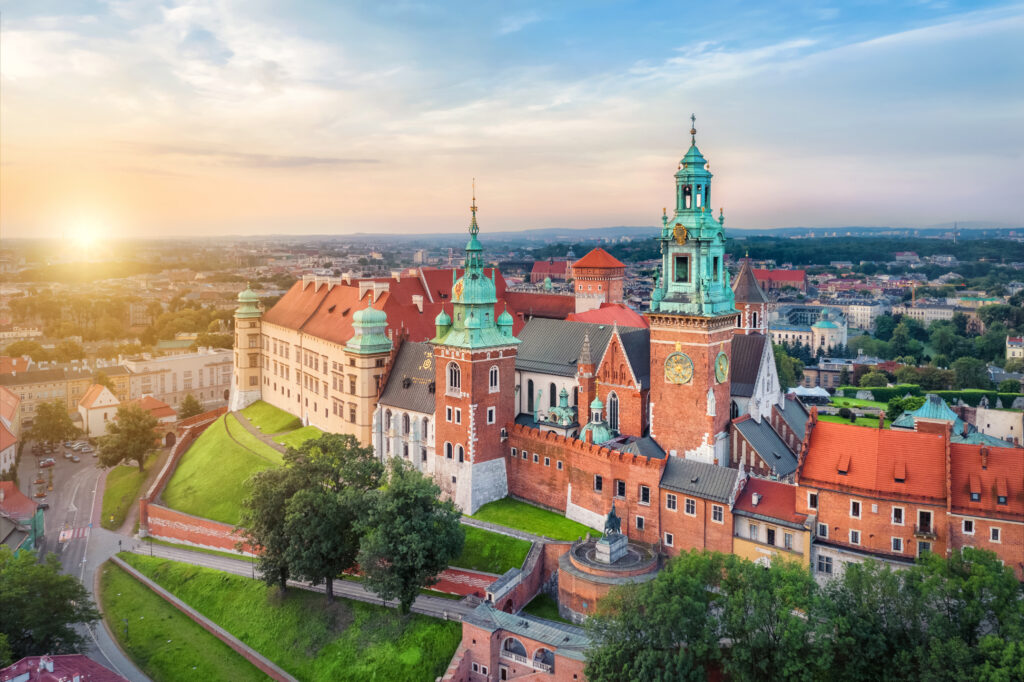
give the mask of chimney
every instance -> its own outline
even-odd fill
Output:
[[[981,465],[983,469],[987,469],[987,466],[989,451],[987,447],[983,447],[980,449],[981,459]]]
[[[423,311],[423,295],[412,295],[412,302],[417,308],[420,313],[424,312]]]
[[[753,506],[757,506],[762,496],[758,493],[753,493],[752,496],[752,502]]]
[[[883,429],[884,427],[885,412],[880,412],[879,415],[878,429]]]

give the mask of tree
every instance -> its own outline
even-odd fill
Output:
[[[890,315],[882,315],[875,318],[875,338],[884,341],[888,341],[892,336],[893,332],[897,325],[897,320]]]
[[[65,339],[57,344],[53,352],[54,359],[60,362],[69,362],[72,360],[79,360],[85,358],[85,350],[81,343],[69,339]]]
[[[187,394],[178,407],[177,411],[179,419],[186,419],[203,413],[204,407],[192,393]]]
[[[325,581],[327,601],[333,601],[333,579],[354,566],[364,528],[359,523],[365,513],[369,493],[378,487],[383,471],[380,461],[374,456],[372,448],[362,447],[352,435],[326,434],[315,440],[306,442],[290,455],[289,465],[307,470],[316,486],[298,491],[287,501],[284,530],[290,541],[284,555],[290,572],[315,584]]]
[[[440,489],[433,481],[425,477],[401,459],[391,459],[387,486],[372,495],[365,518],[360,525],[365,534],[358,555],[358,562],[366,577],[366,586],[384,599],[398,599],[400,611],[407,615],[420,589],[436,583],[436,577],[462,551],[465,535],[460,522],[461,514],[452,502],[439,500]]]
[[[287,504],[291,497],[310,482],[303,477],[303,472],[292,467],[286,466],[259,471],[249,479],[250,491],[242,505],[239,530],[245,540],[237,544],[240,549],[246,543],[258,554],[257,571],[268,586],[276,584],[284,591],[290,575],[287,559],[289,540],[285,527]]]
[[[773,344],[773,350],[776,367],[780,382],[781,389],[785,390],[798,384],[803,375],[803,363],[799,360],[788,355],[783,347],[777,344]]]
[[[850,373],[847,367],[845,366],[840,370],[839,381],[839,386],[849,386],[851,378],[850,377]]]
[[[956,388],[961,389],[977,388],[988,389],[992,386],[987,371],[986,363],[981,359],[970,357],[961,357],[952,363],[952,369],[954,373]]]
[[[12,357],[19,357],[27,355],[35,362],[47,361],[51,359],[51,353],[42,347],[39,343],[28,340],[11,343],[4,350],[5,354]]]
[[[1005,379],[998,384],[998,391],[1002,393],[1021,393],[1021,384],[1020,380],[1014,379]]]
[[[860,380],[859,386],[864,387],[885,387],[889,383],[885,373],[873,370],[863,375]]]
[[[115,419],[107,426],[107,434],[99,439],[99,462],[105,468],[128,462],[136,462],[141,473],[144,469],[145,456],[156,447],[157,437],[155,431],[158,421],[152,414],[137,405],[119,406]]]
[[[1011,373],[1018,373],[1024,371],[1024,359],[1020,358],[1013,358],[1008,360],[1007,360],[1004,366],[1004,371]]]
[[[56,554],[50,553],[41,562],[34,551],[21,551],[16,557],[9,547],[0,544],[0,617],[0,635],[6,638],[11,658],[18,660],[26,656],[44,653],[59,654],[76,652],[86,642],[75,626],[95,622],[100,616],[90,599],[89,593],[77,579],[61,573],[61,564]]]
[[[886,412],[886,419],[893,421],[905,412],[918,410],[924,404],[925,399],[924,396],[910,396],[903,398],[894,395],[888,402]]]
[[[27,440],[33,440],[45,442],[51,444],[76,438],[80,435],[81,431],[72,422],[64,402],[59,400],[38,404],[32,426],[25,433]]]
[[[94,382],[107,388],[113,393],[115,391],[115,387],[112,381],[108,375],[104,371],[99,371],[94,378]]]

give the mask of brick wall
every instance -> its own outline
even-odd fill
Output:
[[[623,519],[622,532],[634,541],[653,544],[659,540],[658,508],[660,503],[659,484],[666,460],[626,454],[574,439],[520,425],[510,424],[506,455],[508,459],[509,493],[517,497],[565,513],[567,500],[600,516],[606,516],[615,502],[617,514]],[[618,479],[626,483],[625,495],[617,498],[615,483]],[[649,490],[649,504],[643,504],[640,500],[641,485]],[[644,530],[637,529],[635,522],[638,515],[645,517]],[[601,491],[595,489],[596,476],[601,476]],[[562,469],[558,470],[558,462],[562,462]]]
[[[716,551],[726,553],[732,553],[733,525],[732,513],[728,504],[711,501],[668,490],[661,490],[662,502],[660,513],[662,549],[667,555],[674,556],[692,549]],[[664,501],[668,494],[676,494],[676,510],[669,510]],[[713,520],[713,510],[715,506],[722,507],[722,523]],[[686,501],[689,499],[694,501],[694,515],[686,514]],[[672,547],[666,544],[665,533],[672,533]]]
[[[242,536],[236,532],[234,526],[190,515],[155,504],[148,503],[148,534],[154,537],[172,542],[195,545],[230,552],[237,552],[236,543],[242,540]],[[252,554],[252,547],[243,544],[243,552]]]

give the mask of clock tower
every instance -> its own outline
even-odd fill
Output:
[[[680,162],[675,177],[676,207],[671,217],[664,211],[659,239],[662,261],[652,294],[650,310],[645,314],[650,324],[651,399],[651,434],[666,451],[677,456],[711,462],[720,461],[727,455],[727,429],[729,421],[729,373],[731,357],[731,341],[738,315],[724,262],[724,219],[721,214],[716,219],[710,209],[711,179],[708,162],[695,145],[696,127],[691,129],[691,146]]]

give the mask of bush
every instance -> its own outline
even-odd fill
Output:
[[[855,420],[854,412],[850,408],[843,407],[838,411],[838,415],[844,419]]]

